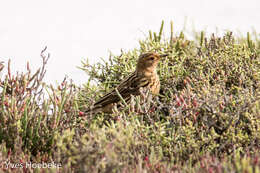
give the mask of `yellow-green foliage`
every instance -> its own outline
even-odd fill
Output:
[[[231,32],[227,32],[224,36],[220,37],[213,35],[209,38],[202,32],[197,34],[195,40],[188,40],[183,32],[175,35],[172,30],[170,38],[163,38],[163,22],[158,33],[149,32],[148,38],[140,41],[140,47],[117,55],[111,54],[108,60],[92,65],[84,61],[81,68],[89,74],[89,79],[83,87],[79,88],[65,81],[56,88],[52,86],[43,86],[39,72],[36,78],[23,76],[12,79],[11,75],[6,75],[6,79],[2,81],[1,100],[0,104],[2,108],[0,113],[1,127],[0,133],[2,160],[9,159],[14,162],[22,161],[47,162],[54,161],[64,165],[59,171],[66,172],[190,172],[259,172],[260,166],[259,157],[260,127],[260,40],[251,38],[251,33],[247,33],[247,38],[238,38],[233,36]],[[169,56],[160,62],[158,70],[161,82],[160,95],[153,99],[148,94],[144,93],[146,100],[142,101],[140,97],[132,98],[129,105],[122,104],[122,109],[116,109],[112,115],[99,113],[83,115],[83,111],[90,106],[101,96],[115,86],[135,69],[136,61],[139,55],[147,51],[155,51],[161,53],[167,53]],[[34,80],[39,82],[39,87],[35,88],[30,85]],[[47,90],[49,98],[44,97],[41,88]],[[16,88],[21,89],[25,97],[20,96]]]

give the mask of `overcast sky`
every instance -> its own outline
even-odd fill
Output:
[[[62,81],[66,74],[78,84],[82,84],[86,81],[87,75],[75,67],[81,65],[81,60],[88,58],[92,62],[97,61],[100,57],[107,58],[110,50],[115,54],[119,54],[120,49],[129,50],[138,46],[138,40],[144,38],[148,30],[158,31],[161,21],[165,20],[165,27],[169,27],[170,21],[174,21],[174,27],[175,31],[179,31],[183,28],[186,16],[189,27],[194,26],[196,30],[200,30],[205,29],[210,32],[214,32],[217,28],[221,31],[230,30],[239,31],[244,34],[254,28],[259,34],[260,30],[260,0],[170,0],[91,0],[46,0],[42,1],[36,0],[2,0],[0,3],[0,61],[4,61],[6,66],[8,59],[11,59],[13,70],[24,70],[28,60],[34,69],[41,65],[40,52],[46,46],[48,46],[48,51],[51,55],[47,68],[46,81],[53,83]]]

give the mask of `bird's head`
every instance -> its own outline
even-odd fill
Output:
[[[135,69],[139,72],[156,72],[156,68],[158,64],[160,59],[163,57],[167,56],[166,54],[164,55],[159,55],[158,53],[150,52],[148,53],[141,54],[138,60],[137,65],[137,69]]]

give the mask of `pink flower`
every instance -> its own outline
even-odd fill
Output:
[[[80,111],[79,112],[79,116],[84,116],[84,112]]]
[[[147,162],[149,161],[149,157],[147,155],[144,159],[144,161],[148,161]]]

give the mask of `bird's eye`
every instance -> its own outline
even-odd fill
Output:
[[[153,61],[154,59],[154,57],[151,57],[148,59]]]

